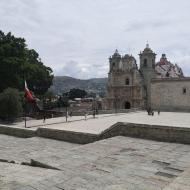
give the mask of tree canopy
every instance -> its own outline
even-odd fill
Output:
[[[70,99],[80,98],[84,98],[87,94],[88,93],[84,90],[79,89],[75,88],[71,89],[70,90],[70,91],[66,93],[63,94],[63,96],[66,96]]]
[[[17,89],[10,88],[6,88],[1,94],[0,92],[0,118],[6,120],[11,120],[13,121],[16,117],[21,116],[22,112],[22,105],[20,99],[19,93]]]
[[[1,92],[8,87],[16,88],[23,91],[24,85],[24,80],[26,80],[28,84],[29,89],[33,91],[35,94],[42,95],[48,90],[52,83],[53,76],[51,68],[44,65],[41,61],[37,52],[32,49],[28,49],[24,38],[18,38],[13,36],[10,32],[5,34],[0,30],[0,92]]]

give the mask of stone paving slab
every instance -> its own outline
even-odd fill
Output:
[[[190,146],[181,144],[160,142],[119,136],[85,145],[77,145],[43,138],[19,139],[19,138],[0,135],[0,142],[1,148],[0,157],[7,154],[7,158],[11,156],[20,160],[27,158],[34,159],[43,163],[58,167],[61,170],[55,170],[21,165],[17,164],[5,163],[0,162],[0,188],[13,190],[15,187],[28,190],[62,189],[67,190],[85,189],[88,190],[122,189],[137,190],[160,190],[165,188],[165,190],[190,188],[190,184],[188,180],[190,177]],[[23,150],[27,150],[26,155],[20,154]],[[11,152],[7,151],[12,148],[12,155]]]
[[[43,156],[45,155],[53,158],[56,159],[56,156],[57,152],[61,152],[63,155],[65,150],[71,149],[75,147],[77,147],[80,145],[64,142],[60,143],[59,141],[46,139],[45,138],[35,137],[25,139],[21,138],[11,137],[13,136],[0,135],[0,159],[3,159],[11,161],[12,160],[19,162],[28,161],[32,158],[36,158],[35,157],[37,154],[39,158],[42,154]]]

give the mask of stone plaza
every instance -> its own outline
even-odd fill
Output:
[[[1,125],[8,131],[12,131],[12,136],[8,136],[0,133],[0,189],[5,190],[77,190],[105,190],[158,190],[190,190],[190,184],[189,180],[190,176],[190,147],[188,144],[165,142],[145,139],[146,138],[137,138],[117,135],[110,138],[107,136],[91,143],[74,143],[45,138],[35,135],[29,138],[22,138],[18,137],[14,130],[24,130],[23,134],[28,132],[26,131],[34,132],[40,129],[47,130],[52,130],[66,133],[67,131],[75,133],[82,138],[84,138],[83,134],[98,135],[109,129],[118,122],[140,124],[146,125],[150,128],[156,125],[164,127],[171,127],[167,131],[183,130],[190,128],[190,113],[165,112],[161,112],[159,116],[156,112],[152,117],[142,110],[136,112],[99,115],[94,118],[88,115],[87,120],[82,116],[74,116],[68,119],[67,124],[64,118],[57,118],[47,119],[45,123],[41,120],[33,120],[27,121],[27,129],[24,128],[24,123],[22,122],[11,125]],[[172,132],[168,134],[171,136]]]

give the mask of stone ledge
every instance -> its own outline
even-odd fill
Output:
[[[190,128],[175,127],[169,126],[150,125],[146,124],[125,123],[124,123],[120,122],[121,123],[117,123],[106,130],[102,133],[101,132],[100,138],[102,139],[120,135],[125,136],[138,138],[154,140],[158,141],[169,142],[173,142],[185,144],[190,144]]]
[[[87,133],[78,132],[72,131],[60,130],[56,129],[42,128],[38,128],[36,132],[37,136],[41,137],[54,139],[59,140],[61,140],[73,143],[81,144],[85,144],[93,142],[99,140],[98,137],[98,135]]]
[[[28,138],[36,136],[53,139],[65,141],[73,143],[82,144],[92,143],[92,142],[116,136],[125,136],[153,140],[167,142],[172,142],[186,144],[190,144],[190,128],[181,127],[163,126],[156,125],[140,124],[130,123],[118,122],[107,129],[103,131],[99,134],[95,134],[80,132],[71,131],[54,129],[46,128],[39,128],[36,130],[24,129],[4,126],[0,126],[0,133],[3,134],[25,138]]]
[[[0,134],[3,134],[13,136],[24,138],[28,138],[36,136],[35,131],[36,130],[32,130],[25,128],[22,129],[22,128],[11,127],[7,126],[0,125]]]

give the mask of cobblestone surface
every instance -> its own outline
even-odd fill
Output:
[[[122,190],[126,189],[133,190],[151,190],[163,189],[167,190],[186,189],[190,189],[189,176],[190,178],[190,146],[186,145],[171,143],[165,143],[119,136],[112,138],[85,145],[79,145],[53,140],[33,137],[29,139],[23,139],[0,135],[0,159],[14,160],[19,163],[26,160],[33,159],[44,164],[59,168],[61,170],[48,169],[40,167],[33,167],[12,163],[8,163],[0,161],[0,189],[5,190],[58,190],[62,189],[67,190],[85,190]]]

